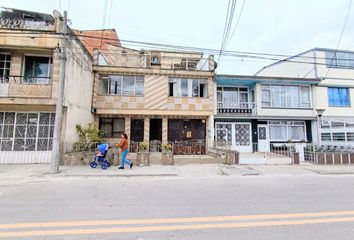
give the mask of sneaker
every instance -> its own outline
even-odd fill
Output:
[[[121,166],[117,169],[123,169],[125,168]]]
[[[133,166],[133,163],[130,164],[130,170]]]

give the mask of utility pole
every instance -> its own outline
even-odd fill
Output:
[[[57,93],[56,111],[55,120],[55,125],[53,139],[52,161],[51,168],[51,173],[54,174],[59,173],[59,165],[61,157],[61,139],[63,112],[64,86],[65,87],[66,63],[67,28],[67,11],[64,11],[63,22],[61,31],[60,50],[60,66],[59,79]]]

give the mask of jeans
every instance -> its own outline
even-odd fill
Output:
[[[128,149],[127,149],[123,151],[121,155],[121,167],[125,167],[124,166],[125,163],[129,165],[131,165],[132,162],[130,160],[126,159],[126,157],[128,153]]]

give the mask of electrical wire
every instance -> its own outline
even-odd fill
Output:
[[[347,22],[349,17],[352,4],[352,0],[349,0],[349,4],[347,10],[346,16],[345,19],[340,36],[339,40],[337,44],[336,50],[335,50],[332,58],[328,69],[326,73],[325,78],[326,78],[331,68],[333,60],[335,57],[340,44],[346,27]]]

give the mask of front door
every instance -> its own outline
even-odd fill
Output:
[[[149,136],[150,146],[149,148],[151,152],[157,152],[161,151],[162,133],[162,119],[150,119],[150,123]]]
[[[234,144],[236,151],[243,152],[252,152],[252,148],[251,131],[251,123],[235,123],[234,126]]]
[[[261,152],[269,152],[270,150],[269,134],[269,130],[268,125],[264,124],[259,124],[258,127],[258,151]]]

